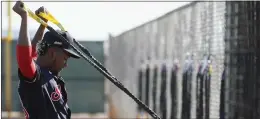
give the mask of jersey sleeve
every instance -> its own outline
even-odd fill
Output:
[[[27,83],[33,83],[37,82],[40,78],[39,79],[40,75],[40,69],[38,65],[36,65],[36,71],[34,77],[30,78],[27,77],[22,74],[24,73],[22,73],[20,68],[18,68],[18,76],[20,80],[21,81]]]
[[[34,61],[32,55],[32,47],[30,46],[25,46],[17,45],[16,50],[17,59],[18,67],[18,77],[19,75],[20,79],[22,79],[28,82],[35,82],[35,80],[37,76],[38,71],[36,70],[38,69],[35,62]]]

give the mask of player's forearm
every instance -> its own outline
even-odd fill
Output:
[[[20,30],[18,40],[18,45],[25,46],[31,46],[31,43],[28,30],[28,23],[27,16],[23,16],[21,22]]]
[[[31,43],[32,45],[32,54],[31,54],[33,58],[36,58],[37,57],[36,46],[39,41],[43,39],[44,32],[45,28],[45,26],[41,25],[40,25]]]
[[[36,47],[36,45],[38,42],[38,41],[42,40],[44,34],[45,26],[41,25],[40,25],[31,43],[33,47]]]

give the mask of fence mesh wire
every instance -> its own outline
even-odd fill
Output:
[[[113,75],[119,79],[122,84],[132,92],[162,117],[167,118],[184,118],[183,115],[191,115],[186,119],[197,118],[205,119],[214,118],[223,118],[225,114],[227,118],[242,117],[246,119],[259,117],[259,112],[249,112],[253,110],[259,110],[259,96],[257,94],[259,90],[256,86],[260,82],[255,79],[260,79],[259,74],[259,52],[253,52],[259,49],[259,21],[259,6],[259,2],[193,2],[187,5],[166,14],[161,17],[114,37],[112,35],[109,41],[109,50],[106,61],[106,66]],[[119,118],[135,118],[140,112],[135,102],[111,83],[109,83],[108,93],[115,105]],[[203,71],[208,71],[207,75],[198,82],[198,75],[203,63],[206,64]],[[185,72],[189,64],[191,71],[186,81]],[[204,62],[206,56],[211,56],[209,62]],[[190,101],[189,105],[182,104]],[[225,63],[226,72],[223,73]],[[147,68],[149,72],[148,77],[146,72]],[[222,80],[222,76],[227,79],[229,80]],[[203,87],[200,91],[197,87]],[[251,79],[249,82],[245,79]],[[249,115],[255,115],[251,118]],[[251,98],[253,94],[255,98]],[[184,114],[182,112],[189,112]]]
[[[260,2],[254,1],[256,2],[227,2],[226,6],[227,10],[226,15],[226,35],[225,40],[226,44],[225,53],[226,51],[225,63],[227,68],[226,77],[225,83],[226,87],[226,103],[225,111],[230,113],[226,113],[226,118],[230,118],[235,119],[235,118],[246,119],[256,119],[260,118],[259,107],[259,81],[260,77],[259,72],[259,47],[260,19]]]

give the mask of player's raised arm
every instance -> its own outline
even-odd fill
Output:
[[[36,47],[37,43],[43,39],[44,31],[46,27],[41,24],[38,29],[33,39],[32,40],[31,45],[32,43],[32,57],[35,58],[37,57]],[[48,14],[47,10],[42,6],[43,7],[41,7],[35,11],[35,14],[39,16],[37,17],[39,17],[44,21],[47,23],[49,21],[45,19],[38,15],[41,11],[42,12]]]
[[[19,35],[18,40],[17,49],[16,47],[17,53],[17,61],[19,69],[19,70],[23,76],[30,80],[31,78],[31,81],[34,77],[36,73],[36,67],[33,61],[31,54],[32,54],[32,50],[31,43],[28,30],[28,20],[27,11],[23,9],[24,4],[20,1],[17,1],[13,8],[13,11],[20,15],[21,19],[21,23]]]

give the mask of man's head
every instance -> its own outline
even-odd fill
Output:
[[[80,58],[80,56],[72,49],[68,43],[63,41],[57,36],[55,34],[48,31],[45,34],[42,41],[39,42],[37,46],[38,59],[39,63],[45,67],[49,68],[53,73],[59,73],[65,66],[66,68],[68,58],[72,57],[73,58]],[[56,31],[60,34],[71,44],[74,44],[72,36],[67,32],[60,31]]]

